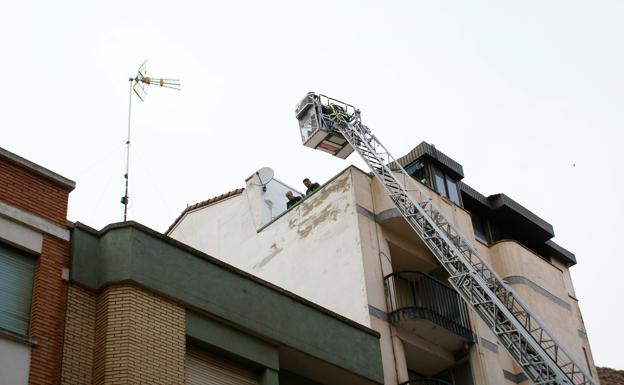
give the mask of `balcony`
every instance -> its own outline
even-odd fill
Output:
[[[413,271],[402,271],[385,276],[386,293],[390,303],[390,322],[428,341],[434,342],[450,352],[458,351],[466,343],[474,340],[466,306],[462,301],[458,293],[448,286],[425,273]]]

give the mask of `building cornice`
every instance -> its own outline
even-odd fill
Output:
[[[11,152],[3,148],[0,148],[0,158],[5,160],[29,171],[61,187],[69,192],[75,188],[75,182],[56,173],[33,162]]]

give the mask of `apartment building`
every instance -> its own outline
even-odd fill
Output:
[[[250,176],[242,188],[187,207],[166,232],[169,236],[306,299],[378,332],[385,384],[480,384],[525,384],[529,381],[492,332],[447,283],[448,274],[398,211],[380,182],[369,173],[350,165],[291,209],[286,210],[285,192],[294,189],[276,178],[260,185]],[[596,371],[569,269],[577,263],[574,254],[552,241],[554,235],[553,226],[504,194],[485,196],[465,183],[462,165],[424,141],[398,160],[410,176],[401,181],[410,190],[422,189],[478,251],[483,259],[516,291],[577,362],[585,364],[589,373],[596,378]]]
[[[38,384],[58,384],[60,380],[65,308],[67,289],[67,269],[69,265],[69,251],[70,231],[67,221],[68,196],[75,186],[75,182],[4,149],[0,148],[0,384],[7,385]]]
[[[61,384],[184,384],[195,385],[218,384],[250,385],[341,384],[378,384],[383,382],[378,333],[278,287],[135,222],[124,222],[110,225],[99,231],[77,222],[73,230]]]
[[[181,385],[230,384],[239,385],[382,384],[383,376],[378,332],[335,313],[135,222],[112,224],[99,231],[80,223],[68,223],[66,217],[68,193],[75,187],[74,182],[5,150],[0,151],[0,385],[52,384],[75,385],[98,384],[144,384]]]

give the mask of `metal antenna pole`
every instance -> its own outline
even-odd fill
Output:
[[[133,85],[134,78],[129,78],[129,99],[128,122],[128,126],[126,146],[126,171],[124,175],[125,181],[125,194],[121,201],[124,205],[124,222],[127,221],[127,216],[128,202],[129,198],[128,196],[129,174],[130,146],[130,140],[131,118],[131,112]]]
[[[121,202],[124,206],[124,215],[123,222],[127,221],[127,215],[129,198],[128,194],[129,176],[130,144],[131,117],[132,93],[135,92],[140,101],[143,101],[147,93],[147,86],[152,85],[159,86],[163,88],[168,88],[176,90],[180,90],[180,82],[178,79],[146,77],[146,61],[138,68],[137,75],[133,78],[129,78],[129,97],[128,120],[128,128],[126,146],[126,170],[124,175],[125,181],[125,195],[121,198]]]

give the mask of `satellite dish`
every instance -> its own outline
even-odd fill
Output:
[[[269,167],[263,167],[254,173],[252,177],[252,183],[257,186],[262,186],[264,192],[266,190],[266,185],[273,179],[274,175],[274,171]]]

